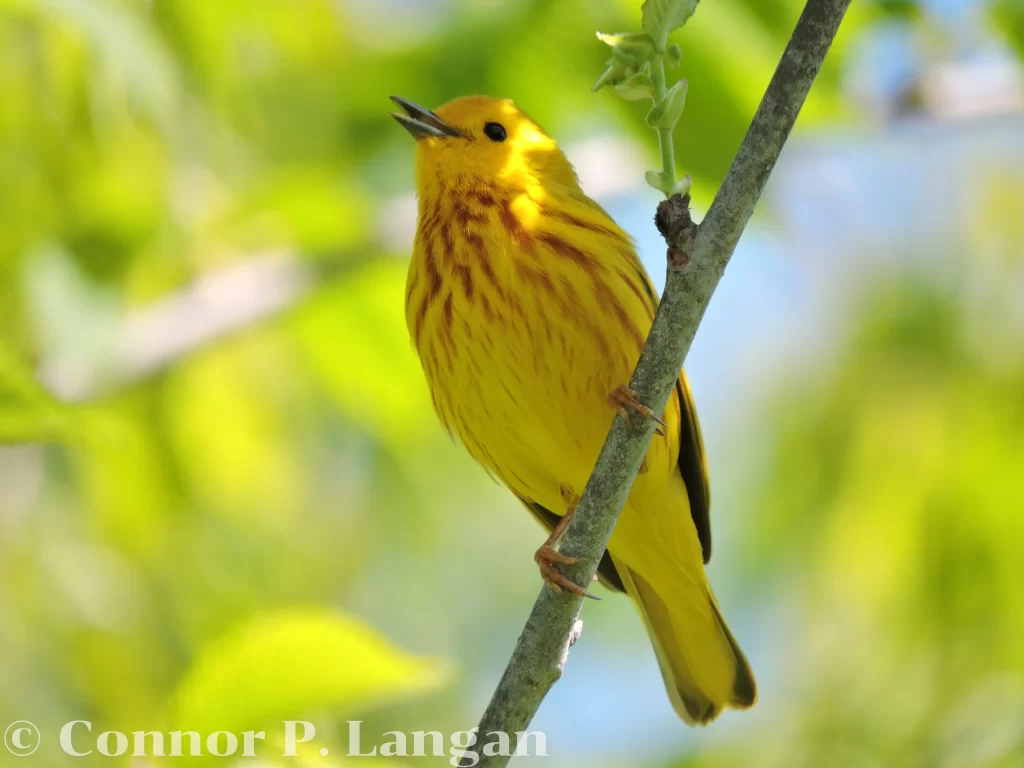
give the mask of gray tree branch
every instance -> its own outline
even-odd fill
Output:
[[[660,204],[656,221],[669,246],[666,287],[649,336],[629,386],[646,396],[646,401],[657,414],[663,412],[701,320],[835,36],[851,0],[808,0],[779,64],[730,169],[703,222],[695,227],[689,216],[688,198],[675,197]],[[480,722],[475,755],[464,757],[462,765],[472,765],[476,756],[488,768],[507,765],[509,756],[486,754],[486,745],[498,742],[494,732],[508,734],[514,747],[516,733],[525,731],[547,692],[560,676],[584,598],[542,587],[507,667]],[[654,424],[648,421],[632,430],[618,417],[614,422],[559,551],[582,560],[564,572],[577,584],[590,584],[654,433]]]

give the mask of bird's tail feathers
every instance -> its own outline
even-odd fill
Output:
[[[661,595],[640,574],[621,563],[616,563],[628,591],[637,604],[652,641],[669,697],[677,714],[687,723],[704,725],[715,719],[725,706],[742,709],[750,708],[756,701],[756,686],[751,668],[724,620],[706,579],[695,589],[686,589],[683,594]]]

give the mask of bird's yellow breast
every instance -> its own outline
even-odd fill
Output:
[[[490,185],[475,184],[421,199],[416,244],[408,278],[406,313],[411,336],[421,359],[436,409],[446,427],[462,441],[476,460],[521,496],[560,511],[562,488],[581,493],[615,413],[607,398],[615,388],[628,382],[652,322],[656,299],[628,237],[596,205],[579,195],[535,188],[512,194]],[[655,440],[648,456],[648,470],[664,483],[677,457],[679,410],[665,415],[670,429],[665,440]]]

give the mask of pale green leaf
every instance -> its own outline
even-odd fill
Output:
[[[672,181],[664,171],[655,171],[651,170],[646,172],[645,179],[649,186],[662,192],[667,196],[671,195],[672,185]]]
[[[440,686],[448,676],[443,662],[407,655],[362,622],[332,610],[314,609],[260,615],[211,642],[201,651],[171,697],[165,718],[168,728],[185,728],[205,734],[217,730],[239,731],[279,724],[282,719],[300,719],[304,713],[328,710],[344,715],[353,714],[369,705],[417,694]]]
[[[667,48],[663,57],[663,64],[666,69],[675,69],[680,63],[682,54],[680,46],[677,44],[673,44]]]
[[[653,97],[653,83],[651,78],[648,74],[641,72],[630,77],[615,85],[615,90],[618,95],[627,100],[641,100]]]
[[[683,178],[679,179],[671,188],[669,196],[677,195],[684,196],[689,193],[692,187],[692,177],[687,173]]]
[[[698,0],[646,0],[642,7],[642,24],[644,31],[662,46],[671,32],[685,24],[695,11]]]
[[[650,53],[654,48],[654,41],[652,37],[645,33],[606,33],[596,32],[597,38],[611,47],[629,51],[635,51],[641,53]]]
[[[656,103],[647,115],[647,124],[654,128],[674,128],[682,113],[685,103],[687,88],[687,80],[680,80],[669,89],[664,99]]]
[[[613,84],[619,81],[623,78],[624,73],[623,69],[613,62],[610,62],[606,69],[599,78],[597,82],[592,86],[591,90],[595,92],[607,85]]]
[[[615,34],[607,34],[598,32],[597,38],[612,47],[612,56],[605,71],[591,90],[595,91],[606,85],[614,85],[632,76],[641,70],[649,59],[655,48],[654,42],[648,35],[640,33],[630,34],[625,33]]]

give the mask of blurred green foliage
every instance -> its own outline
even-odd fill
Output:
[[[771,719],[777,731],[758,742],[759,765],[1017,766],[1024,762],[1024,649],[1019,641],[1024,624],[1024,602],[1018,588],[1024,579],[1021,513],[1024,508],[1024,353],[1021,330],[1007,323],[1017,299],[1011,290],[990,290],[982,307],[922,276],[914,280],[873,286],[861,323],[831,374],[788,392],[778,412],[779,434],[775,457],[758,489],[757,535],[748,539],[747,567],[758,574],[776,573],[766,591],[782,597],[792,613],[780,637],[790,676],[764,702],[786,712]],[[988,339],[980,346],[967,329],[980,322]]]
[[[411,182],[411,146],[387,115],[389,92],[432,106],[473,91],[512,96],[561,140],[623,133],[656,158],[642,109],[590,89],[606,54],[593,31],[639,28],[639,2],[404,3],[313,0],[0,0],[0,463],[0,724],[27,717],[51,736],[72,718],[133,731],[175,721],[224,727],[287,717],[366,718],[366,731],[465,728],[475,720],[538,585],[531,558],[539,530],[438,429],[403,323],[405,251],[389,236]],[[733,590],[772,605],[780,667],[762,673],[763,702],[736,741],[696,750],[688,765],[890,765],[1018,765],[1021,716],[1021,482],[1024,374],[1019,337],[988,332],[1006,324],[1012,301],[989,302],[993,286],[935,288],[928,280],[894,284],[861,309],[860,331],[811,384],[798,376],[768,438],[778,459],[755,489]],[[689,103],[676,135],[679,169],[693,174],[696,198],[707,200],[724,174],[795,20],[801,3],[720,0],[702,5],[679,38]],[[800,122],[803,133],[856,112],[839,88],[842,57],[883,7],[856,4]],[[1001,255],[1020,252],[1020,189],[997,183],[978,230],[1008,237],[978,251],[995,286],[1021,263]],[[591,620],[611,653],[649,658],[646,644],[620,650],[623,626],[639,627],[626,601],[610,601]],[[36,758],[48,765],[66,760],[49,740]],[[212,317],[226,324],[207,336],[195,329]],[[995,19],[1013,19],[1011,3],[995,3]],[[321,744],[344,743],[340,733],[325,732]],[[111,764],[95,755],[75,765]]]
[[[1019,55],[1024,55],[1024,3],[1019,0],[997,0],[992,5],[991,15],[996,25],[1005,35],[1008,40],[1015,48]]]

